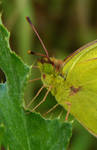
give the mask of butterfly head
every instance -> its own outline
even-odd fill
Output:
[[[38,62],[38,66],[40,70],[41,74],[41,78],[44,84],[44,85],[48,86],[52,84],[55,79],[58,75],[59,74],[60,74],[62,69],[63,63],[63,61],[59,60],[58,60],[53,57],[45,58],[47,57],[42,57]]]

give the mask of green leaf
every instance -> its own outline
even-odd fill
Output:
[[[0,84],[0,122],[3,123],[6,129],[4,137],[4,145],[6,149],[13,150],[57,150],[65,150],[68,144],[69,140],[71,136],[72,127],[72,123],[68,122],[63,123],[58,121],[59,120],[51,120],[53,121],[43,119],[39,114],[31,113],[24,111],[23,106],[24,89],[26,85],[30,72],[30,67],[24,64],[20,58],[16,56],[16,54],[10,50],[9,43],[9,33],[1,23],[0,25],[0,67],[3,71],[5,74],[7,82],[3,84]]]
[[[3,124],[0,124],[0,147],[1,147],[4,139],[5,129],[5,128]]]

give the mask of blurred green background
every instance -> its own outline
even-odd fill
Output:
[[[27,22],[25,18],[25,16],[29,16],[36,27],[48,50],[50,56],[53,56],[57,58],[63,59],[72,52],[74,51],[81,46],[88,42],[95,40],[97,37],[97,0],[75,0],[71,1],[65,0],[13,0],[3,0],[1,1],[0,2],[0,9],[2,13],[3,22],[11,33],[10,42],[11,47],[27,64],[31,65],[33,63],[34,65],[37,60],[38,59],[34,56],[30,56],[27,54],[27,50],[31,49],[34,51],[39,52],[43,52],[43,48],[42,48],[40,43],[36,36]],[[97,139],[94,137],[89,133],[76,121],[75,121],[73,129],[73,134],[68,150],[97,150]],[[34,83],[29,83],[28,87],[25,92],[25,96],[26,102],[30,100],[35,94],[42,84],[39,80]],[[32,79],[39,77],[40,77],[39,71],[36,69],[32,69],[31,78]]]

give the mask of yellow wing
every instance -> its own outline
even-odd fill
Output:
[[[67,73],[66,80],[67,85],[70,90],[70,92],[68,96],[67,101],[71,102],[72,104],[71,108],[71,112],[77,119],[80,122],[93,134],[96,136],[97,136],[97,40],[91,43],[88,48],[85,45],[85,49],[84,49],[80,51],[79,50],[74,53],[73,55],[74,56],[69,59],[69,61],[64,62],[66,63],[63,70],[64,74]],[[66,106],[64,103],[64,107],[66,108]]]

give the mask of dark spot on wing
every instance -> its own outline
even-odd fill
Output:
[[[81,87],[77,87],[77,88],[73,86],[71,86],[70,89],[71,89],[70,93],[70,97],[71,96],[75,94],[80,91]]]

